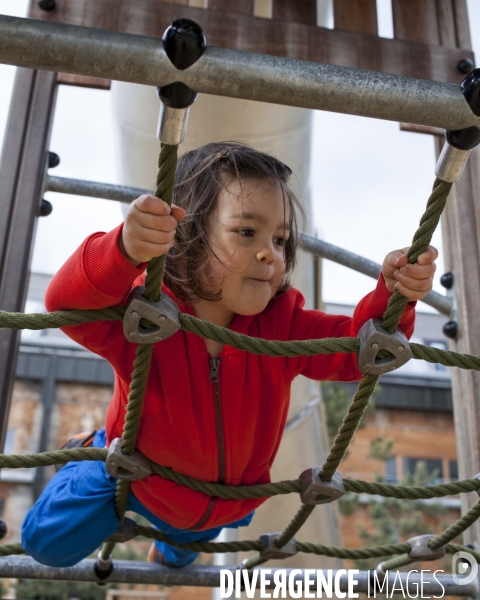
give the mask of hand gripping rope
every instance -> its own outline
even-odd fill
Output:
[[[82,460],[104,460],[111,474],[118,478],[116,508],[121,524],[117,532],[107,539],[99,555],[95,570],[99,579],[106,579],[112,570],[111,552],[115,543],[128,540],[138,535],[195,551],[210,553],[221,552],[258,551],[258,555],[244,561],[243,568],[250,569],[272,558],[284,558],[299,552],[348,559],[395,556],[376,567],[379,574],[417,560],[432,560],[444,554],[468,549],[451,542],[480,517],[480,501],[442,534],[417,536],[403,543],[357,549],[348,549],[295,541],[295,536],[317,504],[335,501],[347,491],[403,499],[427,499],[475,491],[480,494],[480,477],[446,484],[422,487],[393,485],[342,478],[337,469],[362,417],[380,374],[396,368],[411,358],[480,371],[480,356],[451,352],[408,342],[397,328],[408,300],[397,291],[391,296],[382,320],[371,320],[362,327],[357,338],[336,338],[281,342],[249,337],[182,313],[160,292],[165,256],[149,261],[144,289],[135,289],[125,307],[119,306],[98,310],[59,311],[45,315],[0,312],[0,326],[15,329],[39,329],[67,326],[101,320],[124,320],[125,336],[138,344],[122,439],[114,440],[110,449],[82,448],[26,455],[0,455],[0,468],[36,467]],[[235,486],[197,480],[151,461],[135,449],[146,382],[153,344],[175,333],[179,329],[246,351],[273,356],[308,356],[323,354],[357,352],[360,369],[364,375],[323,466],[307,469],[295,480],[245,486]],[[283,532],[262,535],[259,540],[230,542],[198,542],[182,544],[173,541],[155,528],[142,526],[124,516],[129,490],[129,481],[153,474],[214,497],[238,499],[267,497],[280,494],[299,493],[302,506]],[[412,265],[428,247],[454,181],[459,178],[472,149],[480,143],[480,128],[470,127],[461,131],[446,131],[446,143],[435,170],[438,176],[408,253],[408,260]],[[177,146],[183,138],[189,108],[197,94],[179,82],[158,89],[163,104],[159,128],[161,144],[156,196],[171,204],[177,157]],[[193,22],[183,19],[173,23],[163,36],[164,49],[177,69],[184,69],[193,64],[205,50],[206,43],[201,29]],[[474,113],[480,116],[480,69],[476,69],[465,78],[461,85],[465,98]],[[25,554],[20,544],[0,545],[0,555]],[[469,553],[480,563],[480,553],[468,548]]]
[[[173,302],[160,292],[164,272],[165,256],[152,259],[148,264],[144,290],[134,290],[127,304],[124,321],[124,328],[127,338],[138,343],[127,408],[127,412],[119,455],[125,461],[132,460],[134,456],[144,396],[152,353],[152,343],[170,336],[180,328],[176,315],[179,311]],[[198,95],[184,84],[178,82],[157,89],[162,108],[160,115],[158,134],[161,144],[157,181],[156,196],[171,205],[176,171],[178,144],[183,141],[189,108]],[[177,69],[183,70],[195,63],[205,51],[206,40],[202,30],[196,23],[187,19],[178,19],[166,30],[162,38],[165,52]],[[125,513],[130,487],[129,481],[137,478],[139,467],[123,467],[128,475],[122,478],[119,471],[115,469],[119,478],[116,494],[116,510],[121,524]],[[100,551],[95,571],[100,578],[108,577],[111,571],[111,561],[110,556],[114,546],[114,542],[107,542]]]

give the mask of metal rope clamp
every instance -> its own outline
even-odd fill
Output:
[[[461,176],[470,154],[472,150],[480,144],[480,128],[476,126],[472,126],[458,130],[446,130],[445,135],[445,143],[436,166],[435,173],[441,180],[453,183],[457,181]],[[477,68],[470,72],[463,80],[460,85],[461,90],[471,110],[476,117],[480,116],[480,69]]]
[[[108,450],[105,466],[108,473],[113,477],[129,481],[139,480],[147,477],[152,474],[150,460],[140,452],[136,451],[131,455],[127,455],[123,453],[122,448],[123,439],[119,438],[115,438],[112,442]]]
[[[137,286],[133,290],[129,297],[125,309],[123,324],[124,333],[128,341],[141,344],[146,344],[153,343],[164,340],[176,333],[181,327],[178,316],[180,310],[173,300],[166,294],[162,292],[160,301],[153,303],[149,302],[144,296],[145,287]],[[141,319],[146,319],[153,324],[151,328],[144,327],[141,323]]]
[[[358,337],[360,341],[360,349],[358,355],[358,367],[360,372],[364,374],[369,374],[378,375],[395,370],[406,363],[412,358],[413,354],[407,339],[403,332],[399,330],[391,334],[381,327],[382,320],[378,319],[370,319],[361,327],[358,333]],[[378,353],[382,351],[386,351],[392,355],[382,358],[377,358]]]
[[[444,556],[446,550],[444,545],[439,548],[434,550],[428,546],[429,541],[434,540],[437,536],[430,534],[425,534],[411,538],[406,542],[412,547],[408,554],[411,559],[423,561],[435,560]]]
[[[124,517],[117,530],[112,534],[105,539],[104,543],[124,543],[136,537],[136,521],[128,517]]]
[[[94,565],[94,572],[98,580],[99,580],[98,585],[105,585],[105,580],[110,576],[113,571],[113,563],[111,558],[105,559],[102,558],[102,550],[99,550],[96,561]]]
[[[341,474],[335,471],[330,482],[325,482],[319,477],[323,467],[315,467],[306,470],[300,474],[299,478],[303,484],[303,488],[300,494],[301,503],[308,505],[326,504],[338,499],[346,493]]]
[[[293,556],[297,553],[295,537],[293,538],[282,547],[278,547],[275,542],[281,533],[278,532],[276,533],[261,534],[260,539],[260,545],[261,543],[260,554],[261,558],[266,560],[275,559],[283,559]]]

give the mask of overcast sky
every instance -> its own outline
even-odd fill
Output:
[[[314,144],[312,162],[313,218],[318,233],[323,239],[381,263],[388,250],[408,246],[425,206],[434,178],[434,154],[433,141],[430,136],[401,132],[397,123],[319,112],[315,113]],[[60,86],[50,149],[61,155],[61,165],[53,171],[54,175],[116,183],[109,92]],[[37,272],[54,273],[87,235],[94,231],[111,229],[122,220],[121,206],[114,202],[52,194],[46,194],[54,205],[54,211],[49,217],[39,220],[32,269]],[[371,279],[324,260],[324,301],[354,304],[373,287]],[[15,70],[13,66],[0,65],[0,143],[3,135]],[[28,0],[0,0],[0,14],[25,16]],[[389,1],[379,0],[380,33],[386,37],[392,37],[391,16],[388,11]],[[471,24],[480,24],[480,1],[468,0]],[[480,27],[472,27],[477,55],[480,49]],[[443,292],[437,281],[443,270],[441,257],[435,287]],[[441,237],[438,231],[433,242],[441,249]]]

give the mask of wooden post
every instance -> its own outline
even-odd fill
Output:
[[[334,0],[334,28],[340,30],[352,31],[374,35],[378,35],[377,18],[377,11],[376,0]]]
[[[480,151],[477,147],[472,153],[461,179],[453,186],[442,221],[443,246],[446,271],[454,273],[459,313],[457,340],[450,342],[450,349],[462,353],[480,354],[480,228]],[[460,479],[473,478],[480,470],[480,373],[475,371],[452,368],[452,388],[459,474]],[[458,47],[470,50],[471,44],[466,0],[440,0],[439,5],[440,36],[443,45],[453,45],[455,40]],[[480,525],[478,521],[464,533],[464,543],[470,543],[480,540]],[[477,493],[461,494],[462,515],[479,500]],[[437,137],[435,141],[438,157],[443,144],[443,139]],[[441,18],[454,13],[455,19]],[[453,11],[448,7],[451,2]]]
[[[450,342],[450,349],[459,352],[480,355],[480,349],[480,221],[480,150],[476,149],[472,154],[462,178],[453,186],[442,221],[443,245],[446,271],[454,273],[459,312],[458,340]],[[473,478],[480,470],[480,373],[476,371],[451,368],[452,387],[459,473],[460,479]],[[463,514],[479,500],[476,493],[461,494]],[[464,541],[469,543],[480,539],[480,525],[478,521],[464,535]],[[442,141],[436,138],[437,151],[441,149]]]
[[[449,343],[450,349],[461,353],[480,354],[480,228],[480,150],[476,149],[472,154],[462,177],[453,187],[442,220],[443,245],[445,270],[454,273],[459,313],[458,339]],[[424,0],[417,4],[411,0],[394,0],[392,4],[396,37],[437,44],[439,40],[442,46],[471,50],[471,43],[466,0]],[[459,475],[460,479],[473,478],[480,470],[480,373],[475,371],[452,368],[452,389]],[[480,540],[480,523],[477,522],[464,533],[464,542],[469,543]],[[461,494],[462,515],[478,501],[477,493]],[[431,132],[435,137],[436,154],[438,158],[445,139]]]
[[[0,165],[0,310],[16,312],[24,310],[36,221],[41,200],[56,91],[56,73],[18,69],[14,87]],[[0,332],[0,448],[3,448],[6,431],[17,357],[19,336],[17,332],[3,328]]]
[[[438,45],[439,41],[437,6],[436,0],[392,0],[392,7],[394,30],[395,38],[427,43]]]
[[[302,23],[308,25],[316,25],[316,4],[315,0],[304,0],[300,2],[293,0],[272,0],[272,18],[274,19],[285,20],[297,23]]]

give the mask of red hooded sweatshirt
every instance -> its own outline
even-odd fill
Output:
[[[248,485],[270,482],[270,469],[278,449],[287,418],[292,380],[299,374],[317,380],[355,381],[361,378],[354,353],[292,358],[262,356],[224,346],[218,364],[209,356],[203,338],[182,330],[154,347],[136,448],[155,462],[197,479],[234,485]],[[49,311],[73,309],[101,308],[125,303],[132,286],[143,284],[145,264],[136,268],[122,255],[118,245],[121,225],[109,233],[95,233],[86,240],[53,278],[46,295],[46,306]],[[254,316],[235,316],[231,325],[233,331],[270,340],[300,340],[333,337],[355,336],[363,323],[370,318],[381,318],[390,296],[381,275],[375,290],[360,301],[352,318],[304,309],[304,297],[294,288],[270,302],[263,312]],[[156,516],[177,528],[202,530],[235,522],[260,505],[265,499],[232,500],[213,498],[154,475],[131,483],[132,492]],[[115,438],[121,437],[136,348],[136,344],[126,341],[120,321],[102,321],[62,329],[75,341],[109,361],[115,372],[114,394],[106,415],[106,429],[108,444]],[[405,311],[400,326],[408,337],[413,333],[415,315],[412,303]],[[181,311],[194,315],[191,307],[182,305]]]

